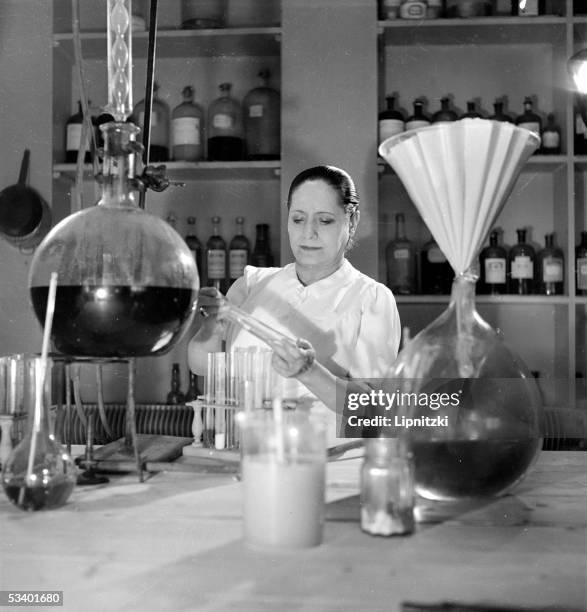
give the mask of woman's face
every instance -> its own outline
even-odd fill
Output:
[[[318,179],[304,182],[292,193],[288,219],[288,231],[291,248],[297,263],[303,266],[337,269],[341,262],[349,239],[351,228],[349,216],[342,208],[337,191],[324,181]]]

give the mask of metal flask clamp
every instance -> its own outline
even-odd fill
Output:
[[[399,435],[414,458],[416,492],[424,498],[452,502],[499,496],[512,489],[530,469],[541,448],[541,401],[536,382],[520,358],[508,348],[500,335],[480,317],[475,308],[475,275],[470,269],[491,227],[506,201],[524,164],[539,145],[539,138],[531,132],[510,124],[482,119],[465,119],[413,130],[390,138],[381,144],[379,151],[401,179],[417,209],[456,273],[448,309],[412,339],[400,353],[390,376],[394,390],[403,399],[398,409]]]

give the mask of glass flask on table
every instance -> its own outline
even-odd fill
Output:
[[[380,146],[379,152],[394,169],[455,272],[448,309],[412,339],[401,351],[390,375],[393,390],[405,394],[398,410],[399,421],[413,426],[400,426],[398,434],[414,457],[416,493],[428,499],[454,502],[461,500],[493,497],[506,493],[522,479],[532,465],[541,447],[541,398],[534,379],[522,361],[506,344],[501,336],[478,315],[475,306],[475,283],[478,277],[470,270],[491,227],[506,201],[523,165],[539,145],[539,138],[530,131],[507,123],[475,118],[439,124],[390,138]]]

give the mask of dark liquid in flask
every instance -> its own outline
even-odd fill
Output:
[[[184,325],[192,313],[196,294],[190,289],[153,286],[143,287],[134,287],[126,285],[100,286],[57,286],[52,335],[56,349],[67,355],[93,357],[135,357],[161,354],[171,347],[184,330]],[[44,320],[48,295],[48,286],[31,288],[32,303],[37,317],[40,321]]]
[[[503,492],[523,476],[535,457],[540,440],[528,438],[526,439],[510,439],[414,442],[411,444],[415,463],[415,479],[417,493],[428,499],[445,500],[456,500],[466,498],[478,498],[495,496]]]
[[[216,136],[208,139],[208,158],[212,161],[236,161],[244,159],[244,140],[241,138],[229,136]]]
[[[21,482],[14,480],[4,486],[6,494],[12,503],[24,510],[29,511],[36,511],[48,508],[55,508],[63,505],[68,499],[74,487],[74,483],[69,480],[59,480],[52,482],[45,486],[26,486],[24,477]]]

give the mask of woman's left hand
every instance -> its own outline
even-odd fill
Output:
[[[272,346],[273,351],[272,364],[277,373],[286,378],[297,377],[306,372],[313,365],[315,358],[315,350],[309,342],[303,339],[292,340],[288,339],[284,339],[283,341],[274,343]]]

